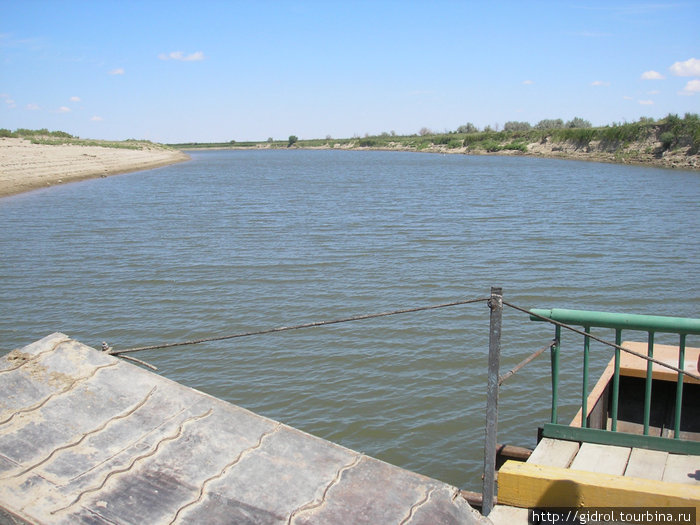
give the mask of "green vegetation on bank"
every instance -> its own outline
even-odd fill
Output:
[[[105,141],[99,140],[81,139],[63,131],[49,131],[46,129],[35,130],[20,128],[13,132],[7,129],[0,128],[0,138],[22,138],[28,140],[33,144],[52,145],[66,145],[97,146],[122,149],[129,149],[138,150],[146,148],[170,148],[147,140],[141,140],[129,139],[125,141]]]
[[[566,122],[561,119],[551,119],[543,120],[533,126],[526,122],[507,121],[500,131],[488,126],[481,131],[471,123],[460,126],[456,130],[436,133],[424,127],[414,135],[397,135],[393,132],[385,132],[378,135],[337,139],[328,136],[324,139],[299,139],[293,134],[286,140],[275,140],[271,138],[263,142],[183,143],[169,145],[181,149],[214,148],[347,148],[408,149],[418,151],[439,147],[450,150],[463,149],[467,152],[527,151],[528,144],[549,142],[556,143],[572,143],[583,149],[596,140],[606,150],[615,151],[636,143],[654,143],[660,146],[646,146],[644,153],[661,154],[665,152],[686,148],[688,154],[694,155],[700,153],[700,115],[687,113],[684,117],[671,114],[660,120],[645,118],[633,123],[615,123],[602,127],[592,127],[589,122],[578,117]]]
[[[578,117],[566,122],[561,119],[545,119],[533,126],[527,122],[510,121],[505,123],[502,130],[488,126],[481,130],[471,123],[460,126],[456,130],[439,133],[423,128],[415,135],[398,135],[392,131],[379,134],[336,139],[328,136],[322,139],[301,139],[291,134],[287,139],[275,140],[271,137],[264,141],[205,143],[183,143],[164,146],[144,140],[104,141],[81,139],[63,131],[19,129],[12,131],[0,128],[0,138],[23,138],[35,144],[60,145],[64,144],[131,149],[158,148],[196,149],[201,148],[311,148],[358,148],[423,151],[450,150],[469,153],[486,152],[490,153],[514,151],[527,152],[530,144],[567,144],[585,150],[594,144],[598,151],[602,150],[628,160],[630,155],[642,154],[660,156],[669,151],[680,151],[689,155],[700,154],[700,115],[688,113],[681,117],[671,114],[662,119],[641,118],[638,122],[626,123],[615,123],[602,127],[592,127],[590,123]]]

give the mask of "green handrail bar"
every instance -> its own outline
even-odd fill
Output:
[[[696,335],[700,334],[700,319],[634,314],[629,314],[579,310],[561,309],[556,308],[552,309],[531,309],[531,320],[542,321],[542,317],[566,324],[595,327],[629,329],[633,330]]]
[[[646,331],[648,335],[647,356],[653,360],[654,348],[654,337],[657,332],[680,334],[678,369],[684,369],[686,336],[700,334],[700,319],[647,315],[563,309],[531,309],[530,319],[534,321],[545,321],[550,320],[560,324],[555,325],[555,343],[552,347],[551,359],[552,369],[552,401],[551,424],[556,425],[558,417],[557,411],[558,401],[560,343],[561,325],[569,325],[582,326],[585,332],[584,341],[581,414],[581,429],[587,426],[590,339],[589,335],[591,327],[610,328],[615,329],[615,344],[620,347],[622,340],[622,330]],[[616,347],[615,351],[611,414],[611,431],[617,431],[619,399],[620,349]],[[653,361],[647,360],[645,386],[643,431],[644,437],[649,435],[651,405],[652,377]],[[683,374],[679,371],[677,385],[674,424],[674,439],[680,439],[680,427],[683,387]]]

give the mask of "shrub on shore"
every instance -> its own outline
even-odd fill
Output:
[[[13,132],[8,129],[2,128],[0,131],[0,138],[26,138],[49,137],[67,139],[75,138],[69,133],[61,131],[49,131],[45,128],[37,130],[34,130],[22,128],[18,128]]]
[[[533,127],[527,122],[508,121],[501,132],[489,128],[480,132],[472,123],[459,126],[458,130],[427,134],[429,128],[423,128],[419,134],[397,136],[395,132],[341,139],[300,139],[292,134],[287,141],[274,141],[270,138],[263,142],[247,141],[243,142],[231,141],[219,143],[182,143],[169,146],[182,149],[222,147],[229,148],[245,148],[324,147],[398,149],[428,150],[437,146],[452,149],[464,148],[468,151],[479,151],[496,152],[504,150],[527,151],[527,144],[551,142],[557,143],[570,142],[581,148],[587,147],[592,141],[599,141],[606,151],[616,151],[635,143],[656,142],[656,146],[646,146],[643,152],[660,155],[666,151],[687,148],[690,155],[700,154],[700,115],[687,113],[682,118],[672,113],[658,121],[643,117],[633,123],[615,123],[602,127],[592,127],[590,122],[578,117],[566,122],[561,119],[543,119]],[[14,137],[27,138],[34,143],[49,144],[78,144],[137,149],[153,145],[145,141],[127,141],[117,142],[85,141],[62,131],[19,129],[12,131],[2,128],[0,132],[0,137]]]
[[[48,131],[46,128],[35,130],[19,128],[13,132],[3,127],[0,131],[0,138],[21,138],[29,140],[32,144],[47,145],[67,145],[96,146],[123,149],[130,149],[137,150],[147,148],[163,148],[168,149],[169,147],[146,140],[129,139],[124,141],[108,141],[81,139],[63,131]]]
[[[20,128],[14,132],[16,137],[25,138],[30,138],[47,137],[65,139],[70,139],[77,138],[72,135],[66,132],[60,131],[49,131],[46,128],[35,130]]]
[[[692,154],[700,150],[700,118],[692,113],[682,118],[672,115],[658,121],[646,117],[632,123],[616,123],[602,127],[592,127],[589,122],[579,117],[566,121],[559,119],[542,120],[534,127],[525,122],[508,121],[502,131],[494,131],[491,127],[480,132],[472,123],[460,126],[456,131],[428,134],[429,128],[422,128],[419,133],[411,135],[400,135],[386,133],[343,139],[308,139],[295,141],[294,145],[301,147],[328,147],[392,149],[427,150],[437,147],[456,149],[464,148],[468,151],[498,152],[506,150],[526,152],[528,143],[572,143],[578,148],[586,148],[594,141],[599,141],[606,150],[613,151],[626,147],[636,142],[642,143],[651,140],[662,144],[662,152],[674,148],[692,146]],[[245,143],[225,144],[230,147],[254,147],[261,145],[272,148],[289,146],[288,142],[269,140],[265,143]],[[219,144],[178,144],[174,147],[219,147]]]

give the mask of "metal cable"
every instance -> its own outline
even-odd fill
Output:
[[[499,377],[498,382],[499,387],[508,379],[514,375],[529,363],[538,357],[547,350],[552,348],[557,342],[556,340],[552,340],[551,342],[528,356],[508,372]]]
[[[558,321],[553,320],[507,302],[503,299],[503,304],[520,311],[528,314],[533,317],[543,320],[589,338],[600,343],[610,346],[651,362],[655,363],[669,369],[700,381],[700,375],[685,371],[675,366],[663,362],[659,360],[640,353],[608,341]]]
[[[289,326],[285,326],[249,332],[245,332],[186,341],[138,347],[129,348],[121,350],[109,350],[109,354],[116,355],[148,350],[159,349],[198,344],[206,342],[218,341],[237,338],[301,329],[375,318],[449,307],[480,302],[487,302],[490,298],[480,298],[426,306],[403,309],[386,312],[360,315],[344,318],[332,320],[319,321]]]

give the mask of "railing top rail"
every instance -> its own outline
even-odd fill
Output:
[[[532,309],[530,319],[534,321],[542,321],[548,319],[567,324],[588,327],[596,327],[670,333],[685,334],[700,334],[700,319],[649,315],[629,314],[553,308],[555,309]]]

